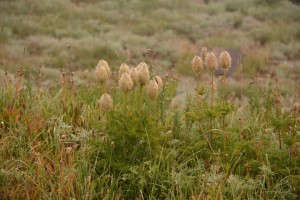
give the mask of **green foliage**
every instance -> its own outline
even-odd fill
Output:
[[[272,5],[277,3],[283,0],[262,0],[262,1],[260,0],[256,0],[257,5],[258,4],[262,3],[263,4]]]
[[[107,87],[95,85],[77,85],[75,94],[71,82],[67,82],[49,93],[43,93],[29,82],[25,83],[23,73],[16,75],[15,81],[5,83],[9,76],[3,79],[5,87],[1,89],[0,103],[1,107],[0,118],[1,122],[0,133],[1,150],[0,159],[1,163],[0,182],[4,198],[13,193],[12,199],[29,197],[33,199],[42,198],[63,198],[74,197],[79,198],[89,195],[95,197],[135,199],[143,196],[149,198],[181,198],[185,199],[200,195],[216,198],[221,195],[225,198],[258,198],[261,191],[269,198],[274,198],[274,192],[286,198],[294,199],[290,183],[285,181],[289,176],[294,177],[299,174],[299,157],[294,153],[297,139],[295,132],[299,127],[294,124],[295,116],[288,112],[278,112],[275,96],[278,92],[271,83],[265,91],[255,83],[245,91],[250,105],[242,110],[243,118],[237,117],[240,110],[237,105],[223,101],[223,95],[217,97],[212,106],[209,101],[209,90],[202,88],[196,90],[197,98],[190,96],[184,110],[169,107],[176,90],[176,84],[171,77],[165,79],[164,86],[157,100],[147,99],[147,93],[141,93],[138,87],[128,95],[128,106],[125,109],[123,94],[118,90],[116,82],[112,82],[113,86],[111,90],[115,108],[103,114],[99,113],[99,107],[95,105],[96,100],[106,91]],[[278,148],[277,134],[280,130],[282,137],[282,149]],[[142,94],[142,107],[138,106]],[[45,191],[62,191],[49,194]],[[268,180],[266,188],[262,180]],[[34,187],[39,189],[33,191],[28,188]],[[200,104],[198,95],[203,96]],[[242,189],[237,188],[235,184],[239,184]],[[291,178],[293,185],[296,180]],[[33,179],[36,185],[31,185]],[[22,178],[25,173],[27,178]]]
[[[246,74],[254,76],[255,75],[258,73],[265,72],[267,69],[267,64],[266,55],[262,52],[253,52],[248,54],[243,58],[242,63],[243,61],[243,70]]]
[[[239,8],[240,4],[236,1],[232,1],[228,2],[225,6],[226,11],[230,12],[234,12],[239,10]]]

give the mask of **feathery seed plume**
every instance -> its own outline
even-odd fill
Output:
[[[149,84],[148,85],[147,91],[150,98],[153,99],[157,98],[158,94],[158,85],[156,81],[155,80],[151,80]]]
[[[208,48],[204,47],[201,49],[201,58],[204,65],[205,65],[206,61],[207,49]]]
[[[137,69],[133,67],[133,68],[130,69],[130,75],[132,80],[134,84],[134,85],[138,85],[139,81],[139,78]]]
[[[230,66],[231,68],[231,58],[230,54],[226,51],[223,51],[220,55],[220,60],[219,58],[220,66],[225,70],[227,70]]]
[[[104,93],[97,102],[100,107],[101,112],[103,113],[107,111],[112,109],[113,107],[113,101],[110,95],[106,93]]]
[[[163,88],[163,81],[160,76],[156,75],[158,76],[154,76],[156,77],[154,78],[158,85],[159,90],[162,90]]]
[[[218,64],[216,56],[213,52],[209,52],[206,56],[206,65],[209,70],[214,71],[218,68]]]
[[[99,66],[99,64],[96,68],[95,73],[97,80],[101,83],[99,84],[104,84],[108,79],[109,77],[107,71],[104,67],[105,66]]]
[[[119,79],[123,73],[128,73],[129,75],[129,68],[126,63],[122,63],[120,67],[118,72],[119,74]]]
[[[192,61],[192,65],[193,71],[197,74],[201,72],[203,68],[203,65],[202,60],[199,56],[195,56]]]
[[[108,64],[105,60],[101,59],[98,63],[97,67],[98,66],[103,66],[107,72],[109,78],[111,76],[111,72],[110,68]]]
[[[150,74],[148,69],[148,65],[144,62],[140,63],[137,67],[138,71],[139,83],[142,85],[146,85],[148,82],[150,78]]]
[[[133,82],[129,74],[128,73],[123,73],[121,76],[120,80],[119,78],[119,86],[122,92],[124,92],[126,94],[132,90],[133,86]]]

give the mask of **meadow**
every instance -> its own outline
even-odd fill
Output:
[[[195,1],[165,0],[141,1],[51,0],[47,1],[31,0],[1,0],[0,5],[1,42],[0,62],[0,200],[13,199],[184,199],[198,200],[219,199],[299,199],[300,193],[300,113],[299,109],[300,45],[300,7],[297,1],[277,0],[217,0]]]

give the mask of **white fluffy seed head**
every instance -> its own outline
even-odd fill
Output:
[[[113,109],[113,101],[110,95],[106,93],[104,93],[97,102],[100,107],[101,113],[103,113],[109,110]]]
[[[154,78],[156,82],[158,85],[159,90],[161,91],[163,88],[163,81],[160,76],[156,75],[158,76],[154,76],[156,77]]]
[[[211,71],[213,71],[217,70],[218,66],[218,64],[216,56],[213,52],[209,52],[206,56],[206,64],[207,68]]]
[[[158,90],[158,85],[156,81],[155,80],[151,80],[149,84],[148,85],[147,91],[150,98],[152,99],[156,99],[158,96],[158,92],[159,88]]]
[[[230,54],[226,51],[224,51],[220,54],[219,63],[220,61],[220,66],[225,70],[227,70],[230,66],[231,68],[231,58]]]
[[[137,66],[138,72],[139,81],[140,85],[145,85],[149,82],[150,76],[149,70],[148,69],[148,65],[144,62],[141,63]]]
[[[103,84],[108,80],[109,76],[106,69],[102,66],[99,66],[99,64],[96,68],[95,73],[97,80],[101,83],[99,84]]]
[[[130,75],[132,80],[134,84],[134,85],[138,85],[139,81],[139,78],[137,69],[133,67],[133,68],[130,69]]]
[[[119,78],[119,86],[122,92],[124,92],[126,94],[132,90],[133,86],[133,82],[129,74],[128,73],[123,73],[121,76],[120,80]]]
[[[121,77],[123,73],[129,73],[129,68],[126,63],[122,63],[120,67],[118,72],[119,74],[119,79]]]
[[[200,73],[203,69],[203,63],[201,57],[197,56],[195,56],[192,61],[192,66],[193,70],[196,74]]]
[[[101,59],[98,63],[97,67],[98,66],[100,66],[104,67],[107,72],[109,78],[111,76],[111,72],[110,68],[108,64],[105,60]]]

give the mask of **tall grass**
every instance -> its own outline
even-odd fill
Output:
[[[61,71],[61,86],[50,90],[41,84],[41,74],[37,74],[35,83],[25,78],[22,70],[13,76],[7,73],[1,74],[0,117],[1,124],[0,131],[0,193],[4,199],[219,199],[296,199],[300,191],[294,189],[299,179],[299,106],[296,91],[293,105],[286,104],[289,100],[289,96],[282,96],[280,85],[275,79],[269,79],[269,85],[262,87],[256,81],[243,91],[249,103],[242,107],[218,89],[214,90],[214,97],[210,97],[212,84],[207,89],[200,75],[196,76],[201,86],[192,94],[183,108],[171,106],[171,101],[176,93],[177,79],[171,75],[165,76],[160,80],[153,74],[153,70],[147,72],[149,63],[142,63],[137,69],[140,81],[138,85],[127,87],[128,79],[133,83],[128,72],[121,73],[122,77],[129,76],[118,84],[117,72],[112,70],[112,75],[106,78],[106,85],[101,85],[95,80],[86,81],[83,85],[75,82],[72,74]],[[104,93],[109,93],[110,98],[102,98]],[[149,84],[149,77],[155,77]]]

